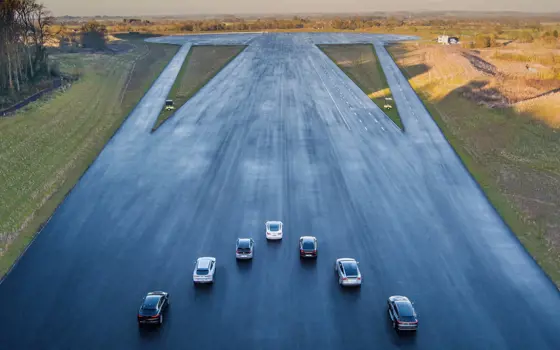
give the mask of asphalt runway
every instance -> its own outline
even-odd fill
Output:
[[[150,39],[184,46],[68,197],[15,268],[0,286],[0,348],[7,349],[386,349],[560,349],[560,293],[505,226],[466,171],[380,43],[398,36],[335,34],[252,34],[188,36]],[[375,43],[407,132],[403,133],[314,44],[354,42]],[[200,43],[250,45],[155,133],[148,133],[191,45]],[[396,293],[413,299],[421,322],[417,335],[398,336],[390,327],[386,312],[386,298]],[[135,314],[143,296],[152,289],[169,291],[172,304],[161,329],[138,330]],[[334,261],[341,256],[359,259],[364,282],[360,289],[340,289],[334,273]],[[215,256],[218,263],[215,286],[195,288],[192,283],[193,263],[198,256]],[[297,244],[300,235],[316,235],[320,243],[317,262],[300,262]],[[236,237],[253,237],[256,243],[254,261],[237,263],[234,252]],[[285,224],[282,242],[266,242],[264,228],[265,220],[282,220]]]

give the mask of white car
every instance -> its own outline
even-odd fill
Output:
[[[278,240],[282,239],[283,235],[283,223],[280,221],[268,221],[265,223],[266,229],[266,238],[269,240]]]
[[[195,263],[195,267],[193,273],[193,281],[195,284],[200,283],[213,283],[215,274],[216,266],[216,258],[212,257],[199,257]]]
[[[335,266],[335,270],[338,276],[338,283],[342,286],[361,286],[362,280],[361,274],[358,265],[359,264],[355,259],[349,258],[340,258],[336,260]]]

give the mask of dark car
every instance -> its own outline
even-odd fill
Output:
[[[310,236],[302,236],[299,240],[299,247],[300,257],[303,258],[308,257],[315,258],[317,257],[318,247],[317,241],[316,237]]]
[[[416,331],[418,327],[418,322],[417,315],[414,308],[412,303],[407,297],[403,296],[392,296],[387,300],[387,304],[389,316],[392,322],[392,325],[395,330],[400,331],[405,330]]]
[[[169,294],[165,292],[159,291],[149,292],[144,298],[139,310],[137,317],[139,325],[148,324],[156,324],[161,325],[163,322],[163,315],[165,311],[169,305]]]

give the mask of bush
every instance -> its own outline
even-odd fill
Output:
[[[556,43],[558,39],[551,35],[547,36],[543,36],[541,39],[542,42],[548,45],[551,45]]]
[[[106,39],[107,31],[106,26],[98,23],[94,21],[90,21],[82,26],[81,31],[82,46],[85,48],[90,48],[98,50],[102,50],[106,48]]]
[[[59,77],[61,76],[60,65],[58,61],[52,61],[52,59],[49,63],[49,74],[54,77]]]
[[[530,43],[534,41],[534,39],[530,32],[522,31],[524,32],[519,33],[519,35],[517,39],[518,42],[523,43]]]
[[[477,35],[474,40],[472,47],[475,48],[487,48],[491,47],[496,46],[496,39],[494,36],[482,35]]]

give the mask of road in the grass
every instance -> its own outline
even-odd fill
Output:
[[[149,132],[188,48],[180,53],[74,189],[10,275],[0,284],[0,349],[373,349],[559,349],[560,345],[560,294],[498,217],[424,111],[413,102],[414,94],[381,52],[394,95],[409,133],[403,134],[313,43],[372,42],[389,38],[384,36],[336,34],[252,34],[229,36],[194,36],[150,39],[174,42],[248,44],[247,48],[154,134]],[[416,304],[421,326],[416,336],[399,336],[389,328],[385,306],[386,298],[392,294],[408,295]],[[172,305],[161,329],[139,331],[135,313],[145,292],[162,289],[171,293]],[[334,260],[340,256],[359,259],[364,280],[361,289],[340,289],[334,274]],[[214,255],[218,265],[215,285],[195,289],[191,275],[195,258]],[[300,235],[316,235],[320,242],[317,262],[298,259],[297,240]],[[247,262],[235,262],[234,245],[236,237],[252,237],[256,242],[255,259]],[[286,223],[282,242],[266,242],[263,222],[277,219]]]

